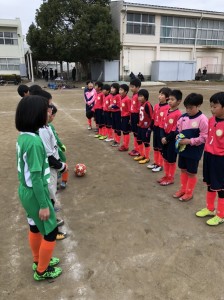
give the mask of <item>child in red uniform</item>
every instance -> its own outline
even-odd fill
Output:
[[[201,94],[191,93],[186,97],[184,101],[184,105],[186,108],[186,113],[179,118],[177,122],[177,130],[179,134],[183,135],[181,140],[179,142],[180,145],[185,147],[183,151],[179,151],[178,166],[181,170],[180,179],[181,184],[180,189],[172,196],[175,198],[179,198],[180,201],[185,202],[190,200],[193,198],[193,194],[197,181],[197,175],[198,165],[203,153],[205,143],[207,138],[208,130],[208,119],[199,109],[203,101],[203,97]]]
[[[105,140],[107,142],[113,141],[113,137],[112,122],[112,115],[111,111],[109,111],[110,100],[112,96],[111,97],[110,90],[111,89],[110,85],[106,84],[105,84],[102,89],[102,93],[104,94],[103,105],[103,109],[105,125],[106,129],[104,130],[106,131],[105,133],[107,137]]]
[[[178,107],[182,99],[182,92],[179,90],[173,90],[170,94],[168,102],[170,109],[165,112],[163,120],[163,128],[160,129],[160,133],[162,145],[162,153],[164,161],[164,169],[165,173],[163,177],[157,181],[160,185],[165,186],[169,185],[174,183],[174,176],[176,169],[176,160],[177,154],[175,150],[175,146],[177,131],[177,122],[179,118],[182,114]]]
[[[141,86],[141,82],[139,79],[135,78],[131,80],[130,85],[130,89],[133,94],[131,100],[131,129],[133,133],[134,137],[134,148],[130,153],[129,151],[129,155],[134,156],[139,156],[137,139],[138,133],[138,127],[137,125],[139,121],[139,115],[140,103],[138,100],[138,92]]]
[[[114,141],[111,146],[114,147],[118,147],[120,143],[121,135],[121,98],[119,94],[119,84],[117,83],[113,83],[111,86],[111,94],[112,96],[110,100],[109,110],[112,112],[112,127],[114,131]]]
[[[154,172],[158,172],[162,170],[163,164],[163,158],[161,153],[162,147],[162,145],[160,135],[160,130],[162,127],[162,122],[164,115],[164,114],[169,108],[169,106],[167,102],[168,101],[171,90],[171,89],[165,87],[161,89],[160,88],[158,99],[159,97],[159,103],[154,106],[153,119],[154,123],[153,130],[153,138],[154,158],[154,163],[147,166],[147,168],[151,169]]]
[[[130,123],[130,117],[131,101],[129,97],[127,95],[129,91],[129,89],[128,85],[124,84],[123,84],[121,85],[120,86],[119,93],[121,97],[121,129],[123,133],[123,145],[117,150],[122,151],[128,151],[129,147],[130,137],[130,129],[131,131]]]
[[[208,189],[206,197],[206,207],[196,213],[196,216],[200,217],[215,216],[206,222],[208,225],[215,226],[220,224],[224,222],[224,92],[220,92],[213,95],[210,99],[211,110],[213,115],[209,120],[208,131],[208,137],[206,141],[205,148],[203,166],[203,173],[204,181],[208,185]],[[215,201],[218,194],[217,212],[215,210]]]
[[[103,102],[104,96],[102,92],[103,84],[103,83],[99,81],[95,83],[95,87],[96,93],[94,105],[93,109],[95,113],[96,125],[98,126],[99,130],[98,134],[95,135],[95,138],[99,138],[99,140],[103,140],[107,138],[105,131],[105,125],[103,111]]]
[[[134,160],[139,162],[140,164],[144,164],[149,162],[150,158],[149,159],[150,151],[150,138],[151,132],[150,128],[152,121],[153,113],[153,109],[152,105],[148,102],[149,95],[148,91],[144,89],[141,89],[138,93],[138,99],[141,104],[139,114],[138,132],[137,143],[138,141],[139,156],[135,157],[134,156]]]

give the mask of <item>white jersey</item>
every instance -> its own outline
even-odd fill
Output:
[[[44,127],[39,129],[39,135],[44,145],[46,151],[47,157],[52,156],[54,156],[58,161],[59,157],[58,148],[56,139],[52,130],[50,126],[44,126]]]

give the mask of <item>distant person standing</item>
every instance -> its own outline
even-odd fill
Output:
[[[54,79],[53,78],[53,70],[54,69],[50,68],[50,80]]]
[[[45,80],[48,81],[49,72],[48,69],[45,69]]]
[[[42,78],[45,79],[45,69],[42,69]]]
[[[72,70],[72,78],[74,82],[76,79],[76,67],[74,66]]]
[[[58,76],[58,72],[56,68],[54,72],[55,74],[55,78],[59,77]]]

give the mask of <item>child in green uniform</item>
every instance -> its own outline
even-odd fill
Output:
[[[49,196],[48,185],[50,178],[50,170],[44,146],[38,134],[38,129],[47,124],[48,114],[48,102],[45,98],[38,96],[28,96],[21,99],[17,107],[15,121],[16,127],[20,134],[17,140],[17,164],[19,183],[19,198],[27,214],[27,217],[30,228],[29,235],[29,241],[33,257],[33,261],[34,279],[39,281],[44,279],[57,277],[62,273],[62,269],[54,266],[59,263],[59,259],[52,256],[55,245],[56,236],[58,231],[57,223],[54,209]]]

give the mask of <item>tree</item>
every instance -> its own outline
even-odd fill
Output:
[[[119,57],[121,47],[119,33],[113,27],[109,4],[110,0],[49,0],[48,2],[41,5],[39,10],[37,10],[35,19],[36,25],[32,23],[29,28],[27,36],[27,41],[31,48],[34,58],[40,60],[75,61],[79,61],[85,66],[90,62],[103,59],[111,60]]]

